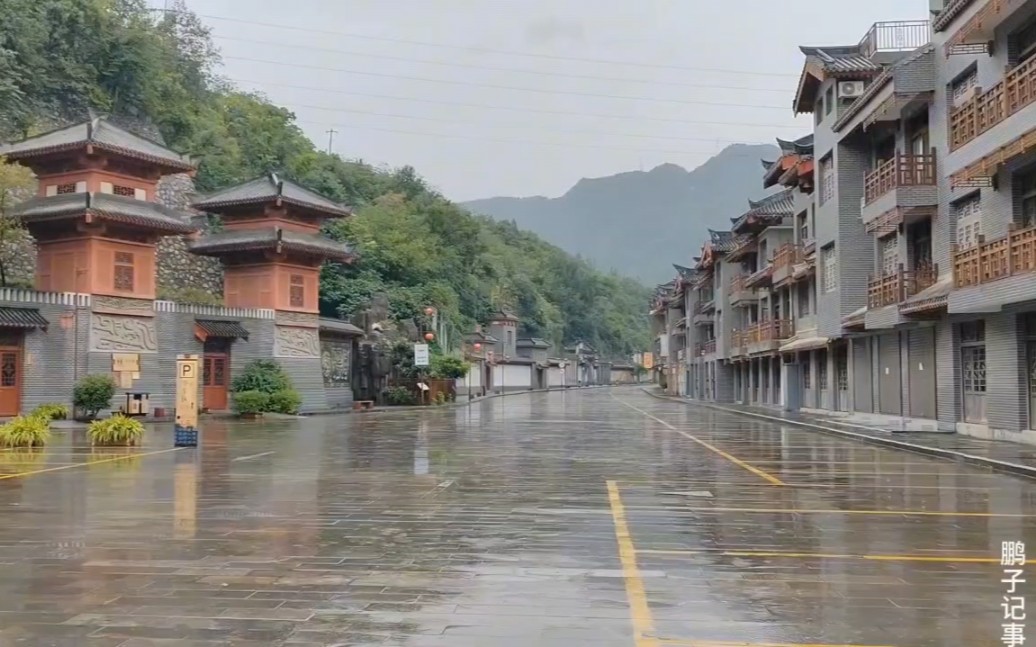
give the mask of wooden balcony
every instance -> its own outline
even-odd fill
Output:
[[[755,289],[748,286],[748,275],[740,275],[733,278],[730,283],[729,289],[730,303],[735,306],[740,304],[755,303],[758,299],[758,295]]]
[[[1021,230],[1013,230],[1006,236],[990,241],[981,240],[977,245],[963,249],[953,246],[954,277],[955,287],[962,288],[992,282],[1018,274],[1036,273],[1036,226]]]
[[[774,268],[772,264],[767,264],[766,266],[750,275],[746,276],[745,283],[746,287],[751,288],[765,287],[770,284],[772,277]]]
[[[733,331],[731,341],[731,357],[742,357],[747,355],[748,351],[748,336],[746,331]]]
[[[793,271],[795,264],[802,262],[804,258],[803,249],[801,245],[797,245],[793,243],[786,243],[779,247],[776,251],[772,262],[773,268],[772,280],[775,285],[780,284],[793,276]]]
[[[755,354],[775,351],[783,341],[794,336],[794,326],[792,320],[772,320],[760,322],[751,326],[742,332],[742,340],[747,346],[747,354]]]
[[[895,272],[871,277],[868,286],[868,309],[875,309],[903,302],[908,298],[933,285],[938,280],[938,266],[927,264],[911,270],[905,270],[901,264]]]
[[[716,342],[715,338],[700,345],[701,346],[701,350],[704,355],[715,354],[717,349]]]
[[[893,190],[900,187],[915,186],[935,186],[936,180],[935,154],[916,155],[908,154],[898,154],[865,175],[865,196],[864,205],[869,204]]]
[[[1036,58],[1031,58],[1006,74],[1003,80],[984,92],[979,92],[971,99],[952,112],[950,116],[950,150],[955,150],[972,141],[992,128],[1036,101]]]
[[[772,320],[760,322],[749,327],[745,332],[749,344],[772,341],[779,341],[790,338],[794,335],[794,328],[792,320]]]
[[[774,255],[773,262],[774,269],[781,268],[790,268],[801,259],[802,253],[802,248],[794,243],[785,243],[778,248]]]

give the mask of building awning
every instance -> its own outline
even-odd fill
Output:
[[[195,321],[196,329],[196,335],[201,341],[205,341],[209,337],[215,338],[232,339],[243,339],[247,341],[249,337],[249,332],[242,325],[239,321],[221,320],[198,319]]]
[[[783,353],[814,350],[823,348],[827,346],[830,340],[826,337],[807,337],[809,338],[795,339],[783,345],[779,348],[779,352]]]
[[[318,323],[320,332],[335,333],[352,336],[361,336],[364,334],[362,329],[346,321],[327,318],[320,318]]]
[[[946,305],[948,296],[954,287],[952,274],[945,274],[937,282],[907,299],[900,307],[900,313],[905,314],[914,314],[944,308]]]
[[[0,328],[9,328],[30,329],[35,328],[46,329],[49,325],[49,321],[41,315],[38,309],[21,308],[11,307],[0,307]]]

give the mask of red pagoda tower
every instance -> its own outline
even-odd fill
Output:
[[[194,232],[187,215],[155,203],[156,184],[163,175],[195,171],[191,159],[157,143],[126,131],[103,118],[94,119],[0,147],[0,155],[32,169],[40,180],[38,196],[19,205],[15,213],[35,239],[38,247],[35,283],[39,291],[83,293],[140,300],[155,299],[156,242],[163,236]]]
[[[321,236],[320,229],[326,218],[350,216],[350,209],[274,174],[270,174],[225,190],[194,203],[194,209],[221,215],[224,230],[201,237],[189,247],[196,254],[221,258],[224,266],[224,302],[227,307],[272,309],[279,312],[314,316],[318,313],[320,267],[325,260],[348,262],[354,257],[347,246]],[[295,321],[310,319],[295,317]]]

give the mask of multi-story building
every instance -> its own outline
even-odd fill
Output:
[[[874,24],[856,45],[801,48],[805,60],[794,98],[794,112],[813,115],[813,134],[795,142],[781,142],[781,159],[765,163],[764,187],[782,187],[735,220],[731,233],[711,232],[698,263],[690,328],[702,335],[688,338],[695,352],[689,396],[844,414],[905,429],[942,430],[1036,442],[1036,282],[1036,11],[1036,3],[1025,0],[948,0],[938,6],[932,20]]]

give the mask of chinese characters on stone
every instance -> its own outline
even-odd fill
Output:
[[[1025,597],[1023,593],[1025,557],[1025,543],[1020,541],[1006,541],[1002,543],[1001,565],[1003,569],[1003,577],[1001,581],[1005,586],[1005,591],[1001,605],[1003,612],[1003,617],[1001,641],[1006,647],[1022,647],[1025,642],[1024,632],[1026,615],[1025,606]]]

